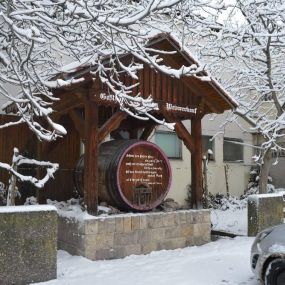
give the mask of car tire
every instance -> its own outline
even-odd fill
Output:
[[[284,285],[285,283],[285,259],[276,259],[272,261],[271,261],[267,267],[265,275],[265,285]]]

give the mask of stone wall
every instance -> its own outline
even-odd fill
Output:
[[[256,236],[257,233],[271,226],[274,226],[283,223],[284,216],[283,211],[283,194],[261,194],[259,195],[250,195],[248,198],[248,236]]]
[[[210,241],[210,212],[207,210],[188,210],[175,212],[161,213],[131,214],[108,216],[103,218],[96,217],[79,221],[74,219],[59,217],[58,240],[58,244],[59,248],[76,255],[81,255],[93,260],[121,258],[133,254],[146,254],[156,250],[181,248],[193,245],[201,245]]]
[[[57,263],[57,212],[55,207],[51,206],[17,206],[15,207],[0,207],[0,285],[22,285],[37,282],[41,282],[56,278]]]

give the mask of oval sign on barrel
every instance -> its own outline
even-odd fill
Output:
[[[101,144],[99,152],[99,200],[104,201],[111,205],[124,210],[147,211],[153,209],[161,203],[169,191],[171,182],[171,169],[168,159],[162,150],[156,145],[147,141],[131,140],[114,140]],[[83,189],[83,159],[81,158],[78,163],[75,172],[75,183],[79,191]]]
[[[121,157],[117,171],[117,177],[118,189],[122,194],[123,198],[127,204],[131,204],[136,210],[149,210],[159,205],[165,197],[169,190],[171,179],[171,172],[169,162],[167,158],[160,148],[159,148],[154,144],[143,141],[133,144],[127,148]]]

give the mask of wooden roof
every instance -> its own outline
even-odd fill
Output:
[[[203,114],[214,113],[222,113],[226,110],[237,108],[237,103],[221,86],[217,81],[209,77],[210,81],[203,81],[197,76],[182,76],[182,78],[175,78],[157,71],[152,66],[144,64],[144,68],[140,70],[138,75],[139,86],[132,89],[132,95],[135,96],[140,93],[142,97],[146,98],[150,95],[153,97],[154,101],[158,103],[160,111],[155,113],[164,113],[168,111],[178,120],[182,120],[191,118],[199,113]],[[100,83],[100,86],[94,84],[90,87],[92,80],[90,73],[93,67],[81,67],[74,72],[67,74],[61,74],[59,77],[75,78],[84,76],[86,80],[80,83],[72,85],[67,88],[59,88],[53,92],[62,100],[55,104],[55,111],[63,111],[64,108],[69,109],[73,106],[83,105],[82,96],[86,88],[90,89],[93,98],[100,106],[113,106],[117,105],[109,90],[105,84]],[[183,66],[187,67],[194,64],[200,66],[190,53],[182,49],[180,44],[175,38],[168,34],[163,33],[157,35],[150,39],[147,46],[155,49],[167,51],[175,51],[175,54],[161,54],[160,57],[163,58],[164,64],[179,70]],[[122,73],[122,80],[127,87],[135,83],[126,73]],[[122,61],[127,61],[131,58],[129,54],[122,56]],[[10,105],[4,110],[8,113],[12,111],[12,113],[14,108]],[[203,70],[200,75],[207,76],[207,72]],[[70,96],[75,93],[77,96]]]
[[[229,93],[225,91],[221,85],[214,79],[210,77],[210,81],[203,81],[197,77],[191,76],[183,76],[181,80],[189,89],[194,96],[200,96],[205,99],[205,102],[207,106],[207,113],[221,113],[226,110],[233,109],[237,108],[237,102],[231,97]],[[172,36],[168,34],[159,34],[151,40],[150,45],[155,48],[164,50],[169,51],[177,51],[177,53],[173,55],[164,55],[162,56],[166,64],[168,64],[172,67],[177,69],[184,65],[185,66],[190,66],[195,63],[199,68],[200,64],[188,51],[182,49],[181,44]],[[203,75],[207,76],[208,74],[206,70],[203,70]]]

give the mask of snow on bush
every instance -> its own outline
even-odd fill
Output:
[[[25,202],[24,205],[38,205],[38,202],[36,197],[32,196],[31,197],[27,197]]]
[[[203,199],[207,199],[209,208],[222,210],[223,211],[230,209],[230,210],[241,209],[245,208],[247,205],[247,199],[242,198],[244,197],[237,198],[239,197],[231,196],[227,197],[226,195],[220,193],[214,194],[209,193],[209,195],[205,198]]]

